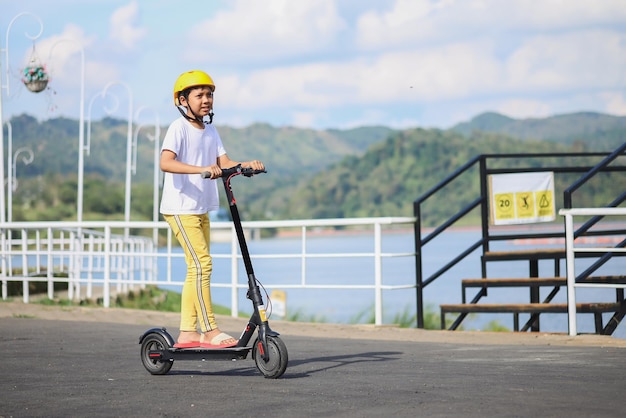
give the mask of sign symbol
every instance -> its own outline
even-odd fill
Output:
[[[542,194],[540,199],[539,206],[542,208],[546,208],[550,206],[550,203],[545,193],[543,194]]]
[[[525,209],[529,209],[528,197],[530,197],[527,194],[526,196],[522,196],[522,200],[523,202],[522,207]]]

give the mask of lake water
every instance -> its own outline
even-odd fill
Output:
[[[296,314],[303,320],[312,320],[333,323],[364,323],[373,318],[374,291],[369,289],[345,290],[283,289],[286,293],[287,316]],[[268,254],[298,254],[302,248],[299,238],[273,238],[248,241],[256,277],[264,285],[300,284],[301,259],[265,259],[257,257]],[[306,263],[307,284],[374,284],[374,259],[369,258],[328,258],[308,259]],[[439,305],[446,303],[461,303],[461,279],[480,277],[479,250],[424,289],[424,303],[428,310],[439,314]],[[480,238],[478,230],[455,230],[444,234],[427,245],[424,252],[423,270],[426,278]],[[339,235],[307,237],[307,253],[345,253],[374,252],[374,244],[371,235]],[[415,289],[383,290],[383,323],[393,323],[396,315],[414,317],[416,311]],[[383,285],[409,285],[415,283],[415,262],[413,257],[398,257],[383,259]],[[480,303],[529,303],[529,292],[527,288],[489,289],[489,296],[482,299]],[[490,322],[494,321],[513,330],[513,314],[475,314],[466,318],[462,325],[465,330],[484,329]],[[414,252],[413,234],[409,232],[390,232],[383,235],[383,252]],[[496,262],[488,264],[488,277],[528,277],[528,262]],[[615,289],[577,289],[577,302],[611,302],[615,300]],[[541,314],[541,332],[567,332],[567,314]],[[213,283],[226,283],[230,281],[230,260],[214,257]],[[605,265],[599,275],[622,274],[626,267],[624,257],[617,257]],[[578,314],[578,333],[595,333],[593,314]],[[229,289],[212,287],[213,303],[230,307],[231,293]],[[546,261],[539,264],[539,276],[554,276],[554,261]],[[245,297],[245,290],[239,290],[238,295],[240,312],[251,313],[251,303]],[[213,243],[213,254],[227,254],[230,250],[230,243]],[[552,303],[566,303],[567,290],[563,286]],[[626,325],[621,324],[613,335],[618,338],[626,338]],[[185,266],[182,258],[174,271],[180,271],[181,279],[185,274]],[[240,265],[239,282],[246,283],[245,269]],[[544,299],[553,288],[542,288],[540,298]],[[520,327],[527,321],[528,315],[520,314]],[[469,289],[467,299],[472,298],[477,289]],[[584,267],[584,260],[576,266],[578,274]],[[561,276],[565,276],[565,263],[561,262]],[[611,315],[605,314],[604,325]],[[180,286],[171,289],[180,292]]]

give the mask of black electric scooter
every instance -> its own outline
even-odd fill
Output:
[[[288,354],[286,346],[280,338],[278,333],[270,329],[259,285],[254,273],[235,199],[229,181],[234,177],[242,174],[247,177],[264,172],[238,166],[222,170],[222,179],[230,208],[248,278],[248,287],[247,298],[252,301],[254,311],[239,339],[238,343],[235,347],[217,349],[197,348],[174,348],[175,340],[164,328],[153,328],[145,332],[140,338],[142,363],[149,373],[156,375],[168,374],[175,360],[207,360],[222,359],[235,360],[246,359],[250,351],[258,369],[266,378],[279,378],[285,372],[288,361]],[[258,332],[253,344],[249,344],[258,327]],[[210,173],[204,172],[202,178],[210,178]]]

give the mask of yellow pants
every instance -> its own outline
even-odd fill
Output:
[[[198,331],[198,325],[203,333],[217,328],[211,302],[210,282],[212,270],[212,258],[210,254],[210,223],[208,214],[202,215],[164,215],[164,218],[168,223],[184,251],[187,268],[186,278],[182,290],[180,331]]]

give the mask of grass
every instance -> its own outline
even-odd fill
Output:
[[[19,314],[12,314],[13,318],[23,318],[32,319],[37,317],[33,315]]]
[[[164,312],[180,312],[181,308],[181,294],[177,292],[162,289],[156,286],[150,285],[136,291],[130,291],[126,294],[117,295],[112,301],[110,307],[146,310],[152,310]],[[94,299],[84,299],[79,302],[75,302],[65,298],[56,298],[54,299],[42,298],[36,302],[44,305],[53,306],[75,306],[98,307],[103,306],[102,298]],[[214,313],[221,315],[230,315],[230,309],[220,305],[213,305]]]
[[[289,313],[285,319],[285,320],[293,322],[299,322],[320,323],[325,323],[328,321],[322,316],[311,315],[305,313],[301,310],[298,310],[293,313]]]
[[[119,295],[111,302],[111,307],[147,310],[153,310],[165,312],[181,312],[181,293],[162,289],[156,286],[150,285],[136,291],[130,291],[124,295]],[[60,298],[56,299],[40,298],[37,303],[52,306],[87,306],[96,307],[103,306],[102,299],[86,299],[76,302]],[[415,328],[417,324],[417,317],[413,307],[406,307],[403,311],[396,313],[390,323],[403,328]],[[437,309],[434,305],[427,305],[424,310],[424,329],[433,330],[440,330],[440,316]],[[285,320],[293,322],[328,323],[327,319],[321,316],[312,315],[300,310],[288,314]],[[373,305],[356,314],[349,320],[349,324],[374,324],[376,319]],[[505,332],[510,330],[497,321],[491,321],[484,327],[483,331]],[[213,305],[214,312],[219,315],[230,315],[230,308],[219,305]],[[239,317],[249,317],[247,313],[240,313]],[[453,320],[448,320],[446,325],[450,326]],[[463,330],[462,325],[458,330]]]

